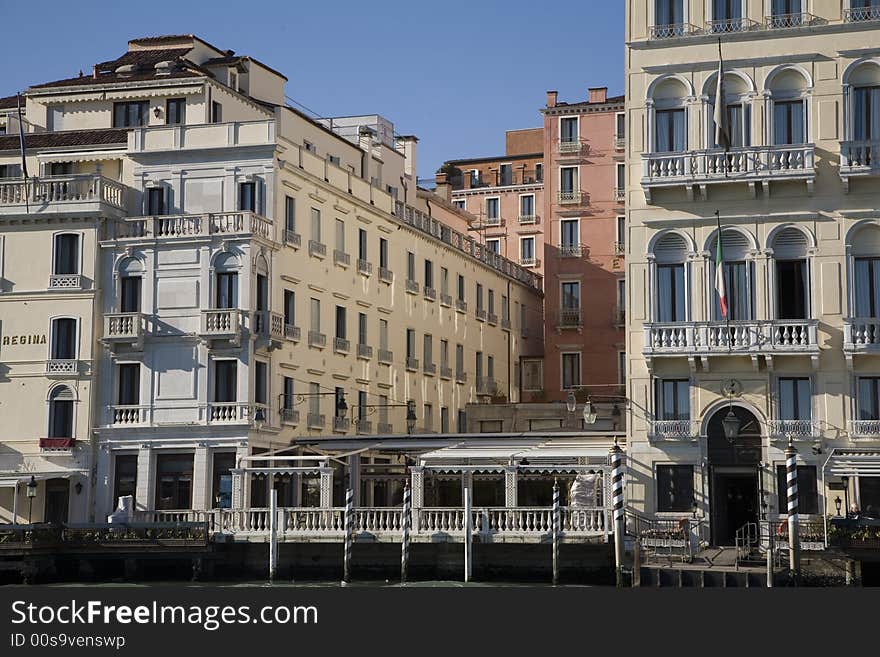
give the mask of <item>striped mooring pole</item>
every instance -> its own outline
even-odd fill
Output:
[[[354,515],[353,494],[353,489],[347,489],[345,501],[345,516],[344,521],[345,525],[344,554],[344,563],[343,582],[350,583],[353,534]]]
[[[554,479],[552,506],[552,581],[553,585],[558,584],[559,574],[559,557],[560,511],[560,491],[557,479]]]
[[[624,510],[624,455],[616,440],[610,451],[610,457],[612,472],[612,509],[614,541],[616,584],[619,588],[623,585],[622,578],[623,573],[625,521]]]
[[[404,489],[402,517],[402,533],[401,556],[401,582],[406,583],[408,576],[408,569],[410,545],[411,515],[411,490],[408,481]]]
[[[273,487],[270,491],[269,530],[269,580],[274,582],[277,572],[278,550],[278,531],[277,522],[278,518],[277,501],[277,490]]]
[[[799,511],[797,461],[797,451],[794,446],[791,436],[789,436],[788,444],[785,451],[786,463],[787,503],[789,543],[789,567],[792,578],[796,584],[800,573],[799,552],[800,543],[798,527],[799,523],[798,515]]]

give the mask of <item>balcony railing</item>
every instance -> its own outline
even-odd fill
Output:
[[[794,440],[813,440],[818,438],[821,434],[821,427],[819,422],[815,420],[784,420],[776,419],[767,421],[768,433],[771,439],[776,440],[783,440],[787,441],[790,436]]]
[[[451,295],[444,293],[440,293],[440,302],[441,306],[446,307],[451,307],[453,302]]]
[[[417,371],[419,368],[419,360],[415,358],[407,357],[405,365],[407,370],[413,372]]]
[[[844,351],[851,353],[861,353],[880,352],[880,318],[846,318],[844,322]]]
[[[120,210],[125,210],[127,186],[99,175],[91,174],[58,176],[36,177],[25,180],[0,179],[0,214],[12,209],[19,211],[29,207],[29,212],[33,214],[70,211],[75,205],[96,204],[93,210],[98,210],[100,205],[107,205]]]
[[[453,374],[452,368],[448,366],[442,365],[440,367],[440,375],[441,379],[445,379],[448,380],[452,378]]]
[[[111,421],[112,426],[120,426],[139,425],[147,423],[150,406],[132,405],[110,405]]]
[[[283,235],[284,243],[298,249],[301,247],[301,235],[291,230],[285,229]]]
[[[850,438],[856,440],[861,439],[876,440],[880,440],[880,420],[850,420],[849,425],[849,430]]]
[[[357,261],[357,269],[358,273],[364,276],[370,276],[372,273],[372,263],[364,259],[358,258]]]
[[[308,334],[308,347],[320,348],[322,349],[326,347],[326,335],[318,331],[310,330]]]
[[[346,267],[350,266],[350,256],[349,254],[339,250],[334,250],[333,252],[334,264],[341,266]]]
[[[240,310],[236,309],[209,309],[201,311],[201,335],[206,338],[225,339],[236,339],[240,336],[241,328]]]
[[[569,327],[578,327],[582,325],[582,311],[579,309],[561,309],[559,312],[559,326],[564,328]]]
[[[528,258],[521,258],[519,262],[521,266],[526,267],[540,267],[541,263],[541,260],[534,257]]]
[[[373,434],[373,426],[371,421],[367,420],[358,420],[356,423],[356,433],[361,434]]]
[[[565,154],[580,153],[585,147],[585,141],[578,139],[559,139],[557,143],[557,152],[561,154]]]
[[[766,29],[784,29],[812,25],[819,22],[820,19],[812,14],[805,12],[800,13],[782,14],[778,14],[765,17],[764,25]]]
[[[301,328],[298,326],[285,324],[284,329],[284,334],[285,338],[298,343],[301,339]]]
[[[371,360],[373,355],[373,347],[369,345],[359,343],[357,346],[357,358],[364,360]]]
[[[675,420],[655,420],[650,423],[650,439],[655,441],[676,440],[694,440],[699,434],[700,422],[688,419]]]
[[[82,277],[78,274],[54,274],[49,276],[48,289],[53,290],[63,290],[67,289],[78,290],[82,290]]]
[[[388,284],[392,284],[394,280],[394,275],[392,271],[383,267],[379,267],[379,280],[384,283]]]
[[[487,318],[487,310],[480,308],[475,309],[475,316],[478,321],[485,322]]]
[[[740,147],[726,151],[716,149],[674,153],[643,153],[643,169],[642,186],[648,192],[654,187],[694,184],[713,184],[749,181],[799,179],[813,180],[815,173],[814,145],[810,144]]]
[[[460,313],[467,313],[468,306],[466,301],[462,299],[456,299],[455,304],[456,311]]]
[[[880,20],[880,4],[872,4],[871,6],[845,9],[844,14],[844,22],[855,22],[876,21]]]
[[[648,355],[697,355],[790,354],[818,355],[818,324],[816,320],[756,320],[752,321],[710,322],[650,323],[644,325],[645,334],[644,353]]]
[[[423,373],[432,376],[436,375],[437,367],[435,363],[425,362],[423,364]]]
[[[214,235],[253,235],[269,240],[275,239],[273,222],[265,217],[251,212],[228,212],[218,213],[175,215],[161,215],[120,219],[108,224],[109,239],[141,239],[148,238],[163,239],[204,237]]]
[[[493,396],[498,394],[498,383],[494,378],[486,377],[480,377],[477,382],[477,394],[484,396]]]
[[[405,291],[410,294],[418,294],[419,292],[420,286],[418,282],[411,279],[407,279],[405,283]]]
[[[585,194],[579,190],[570,190],[568,191],[561,191],[557,193],[557,203],[560,205],[579,205],[585,202]]]
[[[507,331],[511,330],[511,322],[509,318],[502,317],[500,324],[502,329]]]
[[[840,162],[840,176],[845,179],[850,176],[880,175],[880,140],[862,140],[858,141],[841,141]]]
[[[307,413],[307,428],[312,429],[323,430],[326,423],[326,419],[324,414],[314,413]]]
[[[39,439],[39,447],[41,452],[58,455],[67,455],[71,454],[76,442],[75,438],[67,437],[46,437]]]
[[[389,350],[380,348],[378,351],[378,362],[383,365],[391,365],[393,362],[393,352]]]
[[[425,286],[423,291],[424,297],[427,301],[436,301],[437,297],[437,292],[434,288]]]
[[[339,337],[335,337],[334,340],[333,349],[335,353],[346,354],[350,353],[350,341],[347,339]]]
[[[343,433],[348,432],[350,428],[350,419],[346,417],[342,416],[333,416],[333,432]]]
[[[46,375],[77,375],[79,372],[79,361],[75,359],[51,359],[46,362]]]
[[[687,23],[674,24],[655,25],[650,28],[650,39],[655,40],[667,39],[690,36],[701,32],[697,26]]]
[[[449,177],[448,181],[452,188],[457,191],[465,189],[482,189],[490,187],[500,187],[518,185],[528,185],[542,182],[542,178],[536,170],[532,169],[528,170],[515,168],[508,173],[503,174],[499,171],[482,171],[480,176],[463,175],[454,175]]]
[[[498,315],[494,313],[489,312],[486,317],[487,321],[490,325],[497,325],[498,321]]]
[[[127,343],[134,342],[136,343],[141,341],[143,336],[143,322],[141,313],[137,312],[132,312],[128,313],[120,313],[106,314],[104,317],[104,330],[103,339],[108,342],[122,342]]]
[[[300,421],[300,413],[298,409],[288,408],[281,408],[281,420],[283,424],[297,425]]]
[[[455,381],[458,383],[466,383],[468,377],[467,372],[462,369],[457,369],[455,375]]]
[[[518,223],[521,225],[532,225],[540,223],[540,216],[535,214],[522,215],[522,214],[518,216]]]
[[[383,422],[379,422],[377,425],[377,434],[393,434],[393,426],[391,423]]]
[[[254,323],[254,331],[257,336],[274,341],[281,341],[285,336],[284,316],[278,313],[267,311],[256,311],[253,313]]]
[[[581,258],[585,249],[580,245],[564,244],[559,246],[558,247],[558,256],[564,258]]]
[[[309,255],[315,257],[322,258],[326,257],[327,248],[325,244],[318,242],[314,240],[308,240],[308,249]]]
[[[751,31],[759,27],[759,25],[756,21],[746,18],[727,18],[707,21],[706,26],[707,32],[713,34],[735,33]]]
[[[615,187],[613,191],[615,200],[619,203],[625,202],[626,194],[626,189],[622,187]]]
[[[615,256],[621,256],[625,255],[625,242],[619,241],[613,243],[612,247]]]
[[[252,423],[258,409],[262,409],[264,413],[264,421],[269,419],[265,406],[260,404],[255,405],[244,402],[210,402],[208,405],[208,421],[211,423]]]

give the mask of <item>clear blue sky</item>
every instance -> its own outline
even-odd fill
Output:
[[[465,2],[418,0],[243,2],[196,2],[153,0],[147,3],[82,0],[38,6],[26,2],[2,2],[4,18],[4,63],[0,97],[33,84],[90,72],[92,64],[122,55],[128,39],[142,36],[193,33],[218,47],[253,56],[288,76],[288,95],[323,116],[380,113],[394,122],[396,131],[420,137],[419,176],[428,177],[447,159],[502,154],[504,146],[504,130],[537,126],[547,89],[558,89],[562,101],[584,100],[588,86],[608,86],[611,94],[623,93],[624,9],[621,0],[587,1],[554,6],[541,1],[479,0]]]

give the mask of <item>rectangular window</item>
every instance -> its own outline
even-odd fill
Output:
[[[578,167],[560,167],[560,192],[564,194],[571,194],[577,192],[579,189],[579,184]]]
[[[543,390],[543,360],[523,360],[521,369],[522,371],[522,389],[526,391],[536,391]]]
[[[358,344],[364,345],[368,345],[368,326],[367,315],[364,313],[358,313]]]
[[[140,301],[141,293],[141,276],[123,276],[120,280],[120,312],[126,313],[139,312],[141,305]]]
[[[457,297],[459,301],[465,301],[465,280],[464,276],[459,274],[457,277]]]
[[[577,310],[581,308],[580,299],[580,282],[576,281],[570,281],[561,283],[561,308],[567,310]]]
[[[560,141],[568,143],[577,141],[578,137],[579,117],[562,117],[560,120]]]
[[[283,379],[283,398],[282,407],[287,410],[293,409],[295,400],[294,383],[294,378],[285,376]]]
[[[215,371],[214,401],[224,403],[233,402],[237,401],[237,362],[234,360],[218,360],[214,361]]]
[[[856,258],[854,262],[855,314],[857,318],[880,318],[880,258]]]
[[[488,222],[496,222],[500,217],[500,199],[496,197],[486,199],[486,214]]]
[[[798,514],[819,514],[819,508],[817,470],[816,466],[797,466]],[[788,505],[786,465],[777,465],[778,514],[787,515]],[[862,504],[864,509],[864,500]]]
[[[456,375],[464,373],[464,350],[463,345],[457,343],[456,348],[455,359]]]
[[[384,351],[388,351],[388,322],[384,319],[379,319],[379,348]]]
[[[257,195],[256,182],[244,182],[239,184],[239,211],[256,212],[257,210]]]
[[[341,252],[345,252],[345,223],[340,219],[335,219],[335,249]]]
[[[617,227],[616,232],[618,248],[622,250],[625,245],[626,241],[626,236],[625,215],[617,215]]]
[[[565,390],[573,389],[581,384],[581,355],[578,351],[574,353],[564,353],[561,355],[562,365],[562,389]]]
[[[345,307],[339,306],[337,304],[335,311],[335,337],[342,339],[346,339],[347,335],[346,328],[346,311]]]
[[[684,274],[684,264],[657,265],[657,322],[678,322],[685,321],[686,302]]]
[[[384,238],[379,238],[379,265],[381,268],[388,269],[389,265],[388,252],[388,241]]]
[[[742,0],[713,0],[713,19],[716,21],[728,21],[740,19],[742,16]]]
[[[284,290],[284,320],[285,326],[288,326],[292,327],[296,325],[295,300],[295,292],[291,290]]]
[[[479,283],[476,283],[476,304],[477,310],[481,311],[484,308],[483,303],[483,285]]]
[[[501,303],[502,321],[509,321],[510,317],[509,299],[506,295],[502,295],[501,299],[502,299]]]
[[[463,410],[457,410],[457,433],[467,433],[467,427],[466,412]]]
[[[124,496],[136,497],[137,471],[137,454],[127,454],[123,455],[117,455],[114,460],[114,502]]]
[[[321,213],[320,209],[312,208],[311,211],[311,238],[314,242],[321,243],[322,237],[322,230]]]
[[[752,320],[752,296],[751,265],[748,261],[730,262],[726,261],[723,263],[729,319],[734,320]],[[720,300],[717,294],[713,294],[714,303],[713,319],[720,321],[724,319],[721,313]],[[711,265],[711,273],[713,284],[715,279],[715,266],[714,261]]]
[[[441,267],[441,286],[440,288],[441,294],[448,295],[449,291],[449,272],[447,267]]]
[[[444,406],[440,410],[441,427],[440,429],[441,433],[445,434],[449,433],[449,408]]]
[[[216,296],[215,300],[217,309],[229,309],[237,307],[237,279],[238,277],[236,272],[220,272],[216,274]]]
[[[416,356],[415,347],[416,349],[415,338],[415,331],[412,329],[406,329],[406,349],[407,359],[415,358]]]
[[[318,415],[321,411],[321,398],[320,394],[321,390],[319,383],[309,383],[309,413],[313,415]]]
[[[235,468],[236,456],[234,452],[214,452],[213,456],[212,473],[212,496],[213,508],[231,508],[232,504],[232,485],[233,477],[231,470]]]
[[[578,219],[564,219],[560,221],[560,244],[563,251],[570,250],[577,248],[580,244],[579,223]]]
[[[657,465],[657,512],[674,512],[689,513],[693,511],[694,495],[694,486],[693,465]]]
[[[536,182],[543,182],[543,163],[536,163],[535,168]]]
[[[615,187],[618,192],[623,192],[626,187],[626,165],[623,163],[618,163],[616,167],[616,180]]]
[[[490,252],[496,254],[500,254],[500,245],[501,241],[500,238],[491,238],[486,240],[486,249]]]
[[[682,152],[686,150],[686,117],[684,108],[679,109],[657,110],[655,114],[655,152],[659,153],[676,152]]]
[[[216,101],[212,101],[211,106],[211,123],[222,123],[222,105]]]
[[[336,417],[344,417],[346,412],[342,407],[344,401],[345,395],[345,389],[341,387],[335,387],[334,404],[334,413]]]
[[[146,189],[146,212],[147,216],[157,216],[166,214],[165,203],[165,189],[161,187],[150,187]]]
[[[784,145],[803,144],[805,140],[804,100],[793,100],[791,101],[774,101],[773,106],[773,126],[774,138],[773,143],[777,145]]]
[[[320,299],[310,298],[310,309],[311,313],[310,322],[310,330],[314,332],[320,333],[321,329]]]
[[[494,356],[490,355],[487,358],[487,376],[490,380],[494,378]]]
[[[285,196],[285,230],[292,232],[296,232],[296,211],[295,198],[289,196]]]
[[[51,330],[52,335],[51,358],[55,360],[71,360],[76,358],[77,346],[77,321],[72,318],[57,318],[52,321]]]
[[[811,403],[811,387],[809,378],[794,378],[784,377],[779,379],[779,420],[812,420]]]
[[[424,286],[427,288],[433,288],[433,265],[432,261],[426,259],[424,262]]]
[[[463,199],[457,199],[453,200],[453,205],[457,208],[461,210],[466,210],[466,201]]]
[[[488,292],[487,297],[488,301],[488,305],[487,309],[489,314],[494,314],[495,306],[494,299],[495,301],[494,292],[491,288]]]
[[[254,399],[255,404],[268,404],[268,364],[262,361],[255,360],[255,376]]]
[[[876,377],[860,377],[858,380],[858,389],[857,412],[858,420],[880,420],[880,378]]]
[[[425,366],[433,364],[433,337],[429,334],[425,334],[423,340],[423,362]]]
[[[483,377],[483,352],[478,350],[475,354],[475,375],[478,383]]]
[[[149,109],[149,103],[146,101],[137,101],[133,102],[118,102],[113,104],[113,128],[119,128],[139,127],[148,125]]]
[[[535,198],[533,194],[529,194],[520,196],[520,216],[524,218],[531,218],[535,216]]]
[[[448,349],[449,345],[448,340],[441,339],[440,344],[440,365],[444,368],[448,367]]]
[[[508,186],[513,184],[513,173],[511,164],[501,164],[499,167],[499,185],[504,186]]]
[[[656,404],[655,415],[657,419],[663,421],[690,420],[690,381],[686,379],[657,379],[655,383],[656,397]]]
[[[415,268],[416,270],[415,261],[415,253],[407,251],[407,279],[411,281],[415,281]]]
[[[185,98],[178,98],[174,99],[166,99],[166,124],[171,125],[185,124],[185,111],[186,103]]]
[[[64,233],[55,236],[54,274],[79,274],[79,234]]]
[[[140,384],[140,365],[136,363],[119,364],[117,370],[118,377],[117,404],[124,406],[132,406],[140,404],[139,384]]]
[[[425,402],[424,407],[424,430],[427,432],[433,432],[433,405]]]
[[[367,247],[367,243],[368,235],[366,229],[358,229],[358,259],[365,261],[368,259]]]
[[[174,509],[190,509],[192,505],[192,491],[194,454],[159,454],[156,458],[156,491],[155,496],[156,508],[161,510]]]
[[[853,100],[852,121],[853,139],[857,141],[875,141],[880,139],[880,86],[871,86],[867,87],[853,87]]]
[[[616,113],[615,134],[616,140],[621,140],[625,139],[626,135],[626,113]]]

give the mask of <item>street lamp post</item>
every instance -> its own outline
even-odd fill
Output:
[[[32,508],[33,500],[36,496],[37,492],[37,483],[34,475],[32,475],[26,487],[26,491],[29,502],[28,524],[30,525],[32,522]]]

